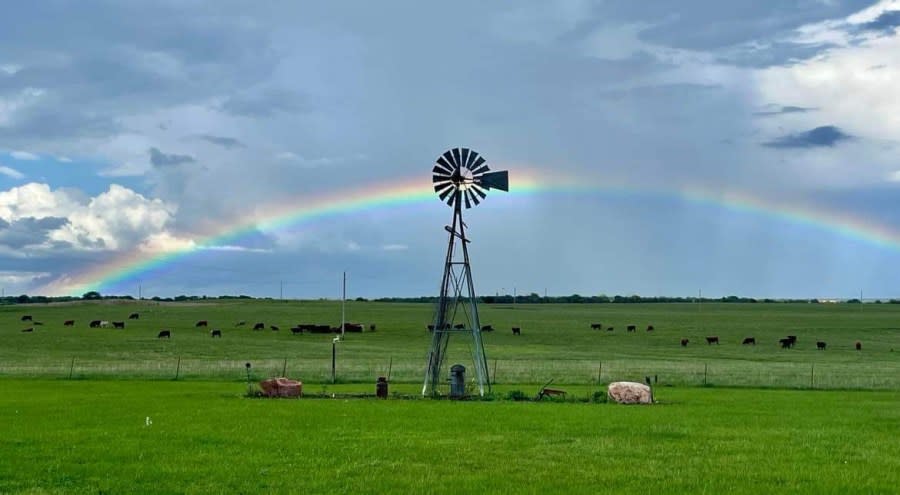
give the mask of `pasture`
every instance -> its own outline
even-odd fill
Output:
[[[578,385],[655,376],[663,386],[703,385],[790,388],[900,389],[900,304],[705,304],[481,305],[481,322],[497,329],[483,335],[492,377],[497,384],[540,384],[552,379],[555,384]],[[244,362],[252,362],[254,379],[285,373],[308,383],[330,383],[332,334],[293,334],[288,330],[297,323],[340,324],[340,304],[334,301],[212,300],[192,303],[157,303],[150,301],[106,301],[65,304],[0,306],[0,376],[54,378],[168,379],[245,381]],[[341,383],[359,383],[368,392],[377,376],[391,373],[391,382],[414,384],[422,381],[430,335],[425,328],[432,316],[431,305],[349,301],[347,305],[348,321],[376,325],[376,332],[350,333],[337,347],[337,380]],[[463,338],[451,339],[451,358],[467,364],[469,351]],[[88,327],[90,320],[125,321],[125,329]],[[781,349],[777,340],[795,334],[799,340],[793,349]],[[171,339],[156,338],[161,329],[170,329]],[[719,344],[706,345],[707,336],[719,336]],[[741,345],[743,339],[753,336],[757,345]],[[212,329],[221,329],[222,338],[210,338]],[[44,325],[20,321],[25,314]],[[828,342],[827,350],[817,350],[816,341]],[[265,322],[265,330],[252,331],[252,325]],[[522,327],[521,336],[512,336],[511,327]],[[198,320],[208,320],[208,327],[195,327]],[[137,320],[126,319],[132,312],[141,315]],[[862,343],[862,351],[854,350],[855,341]],[[684,337],[690,341],[685,348],[679,344]],[[64,326],[65,320],[76,320],[73,326]],[[597,322],[603,329],[590,329]]]

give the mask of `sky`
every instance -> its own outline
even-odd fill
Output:
[[[510,192],[492,191],[481,205],[465,212],[476,291],[481,294],[629,295],[853,298],[900,298],[900,1],[785,0],[769,1],[601,1],[415,2],[61,1],[6,5],[0,23],[0,285],[4,294],[80,295],[88,290],[131,296],[222,295],[298,298],[341,297],[341,272],[347,272],[349,297],[430,296],[438,292],[452,211],[431,192],[430,170],[439,154],[455,146],[476,149],[493,170],[509,170]]]

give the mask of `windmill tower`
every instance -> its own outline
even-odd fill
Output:
[[[508,171],[490,172],[484,158],[474,151],[466,148],[455,148],[447,151],[437,158],[433,171],[434,188],[439,198],[453,208],[452,222],[445,229],[449,235],[439,300],[434,314],[432,336],[422,395],[437,395],[442,376],[441,372],[446,356],[451,335],[468,337],[480,395],[484,395],[485,388],[490,389],[487,361],[484,350],[468,251],[469,240],[466,236],[466,225],[462,218],[463,207],[468,209],[481,203],[489,189],[508,191]]]

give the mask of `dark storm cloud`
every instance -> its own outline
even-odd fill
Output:
[[[895,10],[891,11],[885,11],[874,20],[860,25],[859,28],[864,31],[880,31],[888,34],[893,33],[896,27],[900,26],[900,10]]]
[[[840,128],[830,125],[828,126],[821,126],[807,131],[786,135],[765,143],[764,146],[775,148],[803,148],[832,147],[843,141],[852,139],[855,137],[845,133]]]
[[[25,217],[10,222],[0,219],[0,245],[6,246],[15,249],[19,249],[29,246],[40,245],[46,241],[50,232],[68,223],[68,219],[57,217],[45,217],[40,219],[32,217]]]
[[[757,112],[754,113],[755,116],[773,116],[787,114],[800,113],[804,113],[816,110],[815,108],[810,108],[794,106],[782,106],[781,108],[774,110],[769,110]]]
[[[150,156],[150,160],[153,165],[157,167],[162,167],[178,165],[186,163],[191,163],[196,161],[191,155],[166,154],[154,147],[149,149],[148,152]]]
[[[204,141],[221,146],[228,149],[241,148],[246,146],[242,142],[235,138],[227,137],[223,137],[211,135],[198,135],[197,138]]]

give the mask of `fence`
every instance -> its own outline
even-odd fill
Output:
[[[723,360],[705,362],[628,359],[604,361],[578,360],[531,361],[525,360],[490,360],[488,367],[492,382],[503,385],[522,384],[540,384],[552,379],[557,384],[593,384],[624,380],[643,381],[647,376],[661,385],[883,390],[900,390],[900,362],[883,361],[846,363],[729,361]],[[180,359],[129,361],[110,361],[75,358],[61,362],[21,363],[0,363],[0,376],[73,379],[225,380],[246,380],[245,360]],[[389,359],[381,360],[359,360],[337,361],[336,378],[339,383],[373,383],[377,376],[389,376],[393,383],[420,383],[424,377],[424,362]],[[308,383],[331,383],[331,360],[250,359],[253,379],[282,375],[299,378]]]

